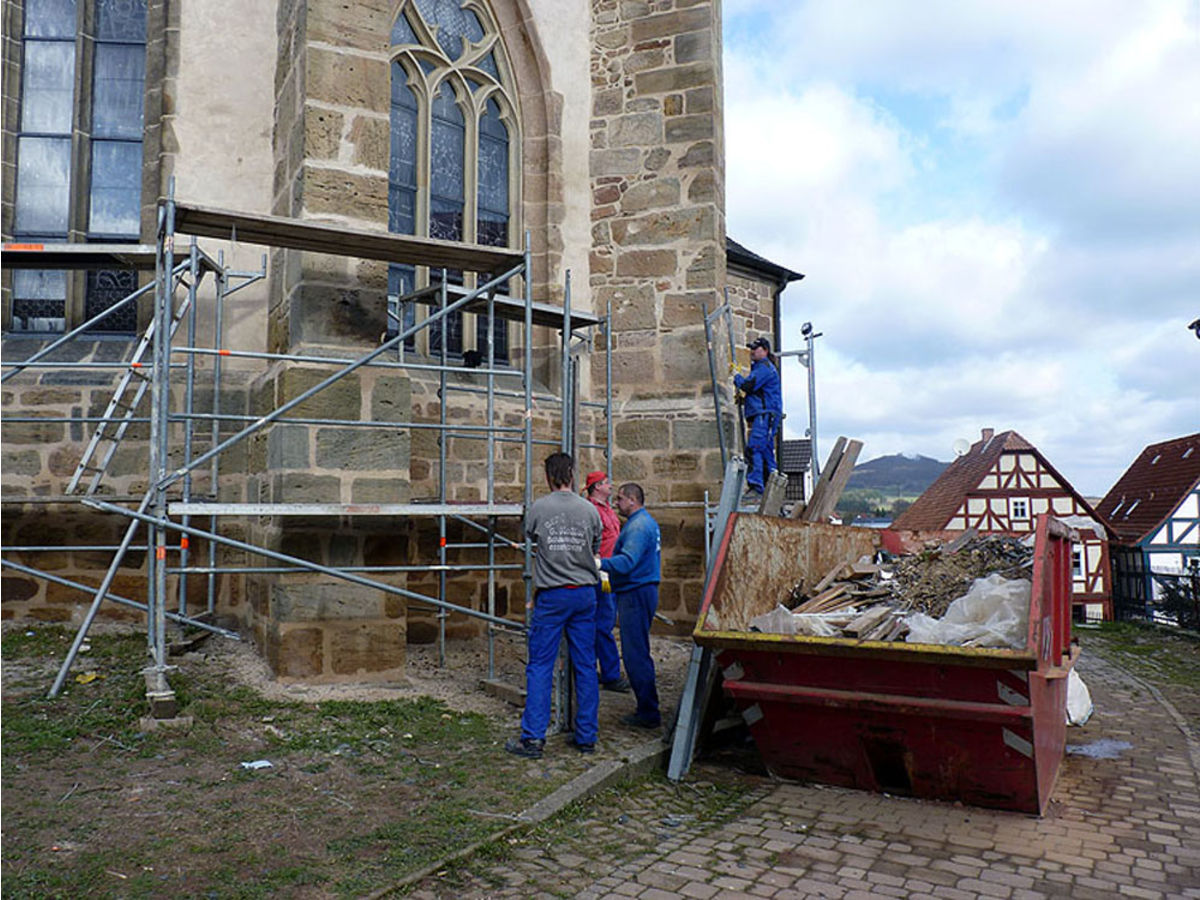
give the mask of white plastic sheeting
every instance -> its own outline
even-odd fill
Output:
[[[966,594],[953,601],[942,618],[935,619],[923,613],[913,613],[905,617],[909,632],[906,638],[907,642],[985,647],[1007,647],[1022,649],[1027,645],[1028,618],[1032,588],[1031,582],[1021,579],[1009,580],[995,573],[983,578],[976,579]]]

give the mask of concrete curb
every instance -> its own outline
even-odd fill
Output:
[[[554,815],[571,803],[589,796],[614,784],[665,766],[670,747],[662,743],[661,739],[656,738],[628,751],[619,759],[600,762],[558,789],[518,816],[521,822],[527,824],[539,823]]]
[[[482,848],[504,839],[513,834],[548,819],[572,803],[590,796],[615,784],[665,767],[672,746],[655,738],[625,752],[619,759],[601,761],[515,817],[514,823],[433,863],[393,884],[368,895],[366,900],[376,900],[413,885],[452,863],[472,856]]]

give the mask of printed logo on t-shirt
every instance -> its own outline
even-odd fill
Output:
[[[568,515],[556,515],[547,519],[542,532],[539,536],[539,545],[552,552],[590,551],[592,533],[586,522],[581,522]]]

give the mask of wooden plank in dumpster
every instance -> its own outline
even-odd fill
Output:
[[[762,521],[734,516],[723,537],[693,635],[695,643],[712,649],[723,672],[725,692],[735,699],[768,768],[776,776],[1039,814],[1048,802],[1064,752],[1066,685],[1074,657],[1070,652],[1070,530],[1053,519],[1041,516],[1037,525],[1027,645],[1019,649],[977,648],[749,632],[747,622],[783,597],[801,574],[817,578],[849,550],[854,537],[812,531],[815,524],[785,520]],[[803,553],[810,568],[797,572],[796,559]],[[811,531],[805,535],[787,533],[791,529]]]

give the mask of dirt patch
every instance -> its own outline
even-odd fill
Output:
[[[498,830],[565,782],[654,736],[618,723],[634,706],[632,695],[602,692],[600,741],[594,757],[578,755],[561,734],[550,735],[545,759],[531,762],[504,753],[503,740],[516,733],[521,708],[482,692],[480,682],[489,675],[487,641],[449,641],[443,659],[437,645],[411,647],[404,685],[283,685],[273,680],[251,645],[214,638],[177,659],[171,680],[190,728],[143,728],[145,635],[111,627],[96,629],[59,697],[51,701],[44,696],[75,634],[56,628],[6,627],[3,634],[3,883],[5,896],[279,896],[302,897],[362,896]],[[686,672],[691,644],[657,636],[652,641],[664,711],[675,703]],[[524,647],[520,638],[496,641],[491,675],[519,688],[523,683]],[[256,770],[242,765],[261,760],[270,764]]]

